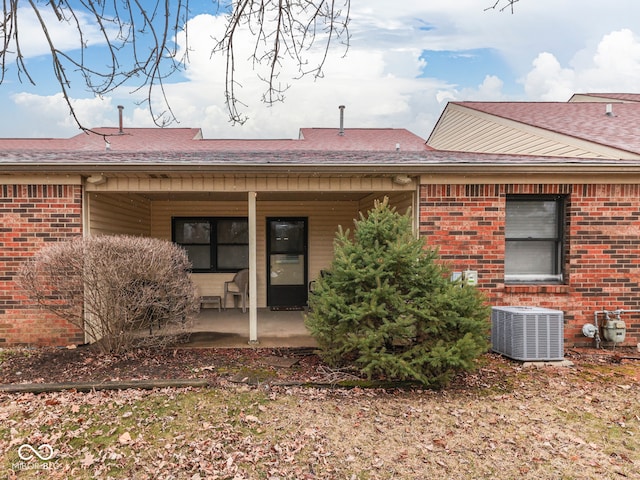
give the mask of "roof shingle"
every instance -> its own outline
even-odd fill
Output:
[[[93,134],[82,133],[67,139],[0,139],[0,151],[45,151],[54,152],[69,151],[102,152],[106,151],[119,152],[139,152],[234,151],[394,151],[398,148],[403,151],[421,151],[430,150],[424,139],[404,129],[344,129],[344,135],[339,135],[338,129],[318,128],[301,129],[299,139],[248,140],[244,139],[203,139],[200,128],[128,128],[120,132],[118,128],[95,128]]]

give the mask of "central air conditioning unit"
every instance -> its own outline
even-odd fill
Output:
[[[492,307],[491,322],[491,342],[493,351],[516,360],[527,361],[543,361],[562,360],[564,356],[564,325],[563,312],[539,307],[519,306],[514,307],[504,306]]]

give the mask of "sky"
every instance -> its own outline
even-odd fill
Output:
[[[254,69],[249,59],[253,45],[248,36],[240,38],[236,52],[238,92],[247,120],[243,125],[230,123],[224,100],[225,65],[223,56],[212,54],[213,38],[224,27],[224,17],[196,10],[188,21],[190,64],[165,82],[166,97],[177,120],[170,127],[201,128],[205,138],[298,138],[299,128],[339,127],[339,105],[344,105],[345,128],[405,128],[426,139],[448,101],[567,101],[573,93],[600,92],[640,93],[640,2],[636,0],[519,0],[512,11],[487,10],[496,0],[351,0],[350,43],[347,51],[339,42],[331,48],[320,79],[309,76],[299,79],[297,63],[283,62],[279,80],[288,85],[284,101],[270,106],[262,103],[264,69]],[[50,58],[46,54],[44,40],[34,19],[24,14],[20,29],[23,54],[37,85],[19,79],[15,66],[10,64],[0,87],[0,137],[70,137],[80,132],[52,79]],[[124,127],[154,127],[148,107],[140,103],[146,93],[126,85],[100,98],[91,95],[80,79],[71,72],[70,92],[78,117],[85,127],[118,127],[118,105],[123,105]],[[95,25],[87,24],[88,59],[100,63],[105,51]],[[52,23],[51,33],[62,42],[73,37],[67,25]],[[306,53],[310,61],[319,59],[320,52],[314,49]],[[184,35],[175,38],[180,50],[185,48]]]

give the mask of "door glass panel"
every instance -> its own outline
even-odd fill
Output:
[[[272,254],[270,257],[271,272],[270,270],[270,285],[304,285],[304,255],[278,254]]]
[[[304,249],[304,221],[287,221],[281,222],[275,221],[271,223],[270,239],[272,252],[302,252]]]

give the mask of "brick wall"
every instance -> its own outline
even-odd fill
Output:
[[[442,258],[455,271],[477,270],[479,275],[479,287],[487,293],[491,305],[531,305],[563,310],[565,319],[565,337],[567,346],[594,346],[594,341],[582,335],[582,326],[586,323],[594,323],[594,312],[604,309],[640,310],[640,185],[505,185],[422,185],[420,196],[420,232],[430,246],[438,247]],[[504,285],[504,253],[505,205],[506,195],[513,194],[566,194],[565,245],[565,283],[561,285]],[[640,340],[640,313],[627,313],[622,316],[627,328],[625,344],[635,346]]]
[[[82,194],[80,185],[0,185],[0,347],[20,345],[65,345],[82,343],[84,339],[82,331],[59,318],[35,307],[15,283],[16,276],[22,262],[48,243],[68,239],[82,234]]]

